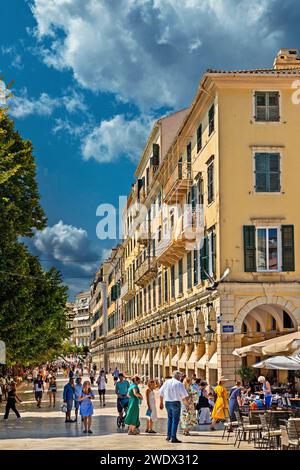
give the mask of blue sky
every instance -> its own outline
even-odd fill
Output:
[[[31,139],[34,145],[41,201],[48,218],[48,228],[29,242],[30,249],[41,257],[46,268],[53,264],[61,270],[72,295],[77,291],[87,288],[96,268],[114,242],[98,240],[96,234],[96,207],[103,202],[117,205],[119,195],[125,195],[129,192],[136,163],[154,119],[167,112],[180,109],[190,103],[202,74],[208,68],[240,69],[271,66],[276,53],[282,47],[300,47],[299,27],[300,3],[296,0],[146,0],[12,0],[1,3],[0,54],[0,72],[6,81],[14,80],[13,91],[14,97],[10,104],[10,113],[23,137]]]

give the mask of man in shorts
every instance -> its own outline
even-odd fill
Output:
[[[117,395],[117,409],[119,413],[120,418],[122,419],[123,417],[123,412],[128,406],[129,400],[128,396],[128,392],[130,385],[128,381],[125,378],[123,373],[119,373],[119,378],[115,385],[115,391]]]
[[[67,410],[66,413],[66,418],[65,423],[70,423],[74,422],[71,418],[71,411],[73,407],[74,396],[75,394],[74,379],[70,378],[68,383],[64,386],[63,395],[63,400],[66,405]]]

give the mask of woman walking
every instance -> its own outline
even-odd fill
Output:
[[[91,426],[92,420],[93,410],[93,406],[92,401],[95,397],[93,392],[91,388],[91,383],[88,381],[83,382],[82,393],[78,399],[80,403],[80,413],[83,419],[84,428],[83,432],[86,434],[87,433],[92,434]]]
[[[9,415],[10,410],[14,411],[15,415],[16,413],[17,418],[21,418],[20,414],[16,408],[16,402],[17,400],[20,404],[22,401],[18,396],[16,392],[16,387],[15,383],[11,383],[8,393],[6,408],[4,418],[4,420],[7,420]]]
[[[187,403],[182,405],[180,423],[181,427],[183,431],[183,435],[187,436],[190,435],[190,431],[197,423],[197,419],[195,407],[194,402],[194,393],[191,387],[191,380],[189,377],[185,377],[183,384],[188,394]]]
[[[99,374],[98,378],[96,382],[98,386],[98,390],[100,403],[100,407],[102,404],[104,408],[105,406],[105,395],[107,380],[105,372],[103,368],[102,368]]]
[[[55,407],[56,401],[56,397],[57,387],[56,380],[55,376],[51,376],[51,378],[49,378],[48,392],[49,396],[49,407],[51,407],[53,402],[53,408]]]
[[[141,394],[139,389],[140,379],[137,375],[132,378],[132,383],[129,388],[128,392],[129,398],[129,404],[128,409],[125,420],[125,424],[129,426],[128,435],[135,435],[139,434],[138,427],[140,426],[139,415],[139,405],[143,398]]]
[[[147,386],[146,392],[147,412],[146,411],[147,422],[146,433],[152,434],[157,432],[153,429],[153,425],[154,423],[157,419],[157,414],[155,396],[154,391],[155,387],[155,383],[154,380],[149,380]]]
[[[224,387],[224,383],[227,379],[222,376],[219,381],[217,386],[215,387],[214,392],[216,396],[215,404],[212,413],[212,422],[210,428],[213,432],[215,429],[216,421],[220,420],[224,421],[228,418],[229,414],[228,394],[226,388]]]

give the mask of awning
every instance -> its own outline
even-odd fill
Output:
[[[161,354],[161,350],[159,349],[158,349],[154,358],[153,361],[154,364],[158,365],[161,362],[159,362]]]
[[[271,357],[253,365],[251,366],[255,368],[260,368],[280,370],[300,370],[300,357],[299,355],[297,356],[275,356]]]
[[[187,357],[187,353],[185,349],[183,353],[181,356],[179,361],[178,362],[178,368],[181,369],[186,369]]]
[[[216,351],[209,360],[208,363],[209,368],[212,369],[216,369],[218,368],[217,363],[217,351]]]
[[[300,348],[300,331],[296,332],[274,338],[257,343],[251,344],[244,347],[235,349],[233,352],[234,355],[241,357],[247,356],[248,354],[263,355],[276,355],[282,353],[287,353],[292,354]]]
[[[194,369],[197,361],[197,349],[194,349],[191,354],[187,362],[187,368],[190,369]]]
[[[172,366],[177,367],[178,367],[179,356],[177,352],[172,358],[171,363]]]
[[[198,369],[202,369],[205,370],[206,364],[206,354],[202,354],[204,355],[197,361],[196,366]]]

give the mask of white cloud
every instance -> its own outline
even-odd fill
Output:
[[[38,98],[33,98],[28,96],[27,88],[23,88],[18,96],[14,94],[10,100],[10,114],[16,118],[24,118],[31,115],[46,116],[50,116],[57,108],[64,108],[68,113],[72,114],[79,111],[82,112],[87,113],[87,107],[84,101],[84,96],[73,89],[68,89],[65,95],[58,97],[51,97],[45,92],[41,93]]]
[[[15,46],[1,46],[1,52],[3,55],[7,55],[10,56],[11,60],[11,65],[15,68],[19,70],[23,69],[24,65],[23,64],[21,55],[17,52],[17,50]]]
[[[164,106],[177,107],[184,105],[191,99],[202,71],[209,67],[247,67],[252,59],[252,66],[263,66],[272,61],[274,52],[278,46],[281,33],[277,25],[275,31],[269,21],[269,11],[277,4],[276,0],[115,0],[108,1],[99,0],[33,0],[32,11],[37,24],[35,33],[42,56],[47,64],[60,70],[69,69],[73,72],[75,79],[83,86],[95,91],[113,92],[120,99],[135,102],[144,112]]]
[[[144,146],[153,121],[153,119],[147,116],[143,116],[139,117],[134,120],[127,120],[124,115],[117,115],[111,119],[103,121],[96,127],[84,138],[82,146],[82,155],[85,160],[94,159],[100,163],[111,162],[116,160],[121,157],[129,158],[130,160],[137,161]]]

